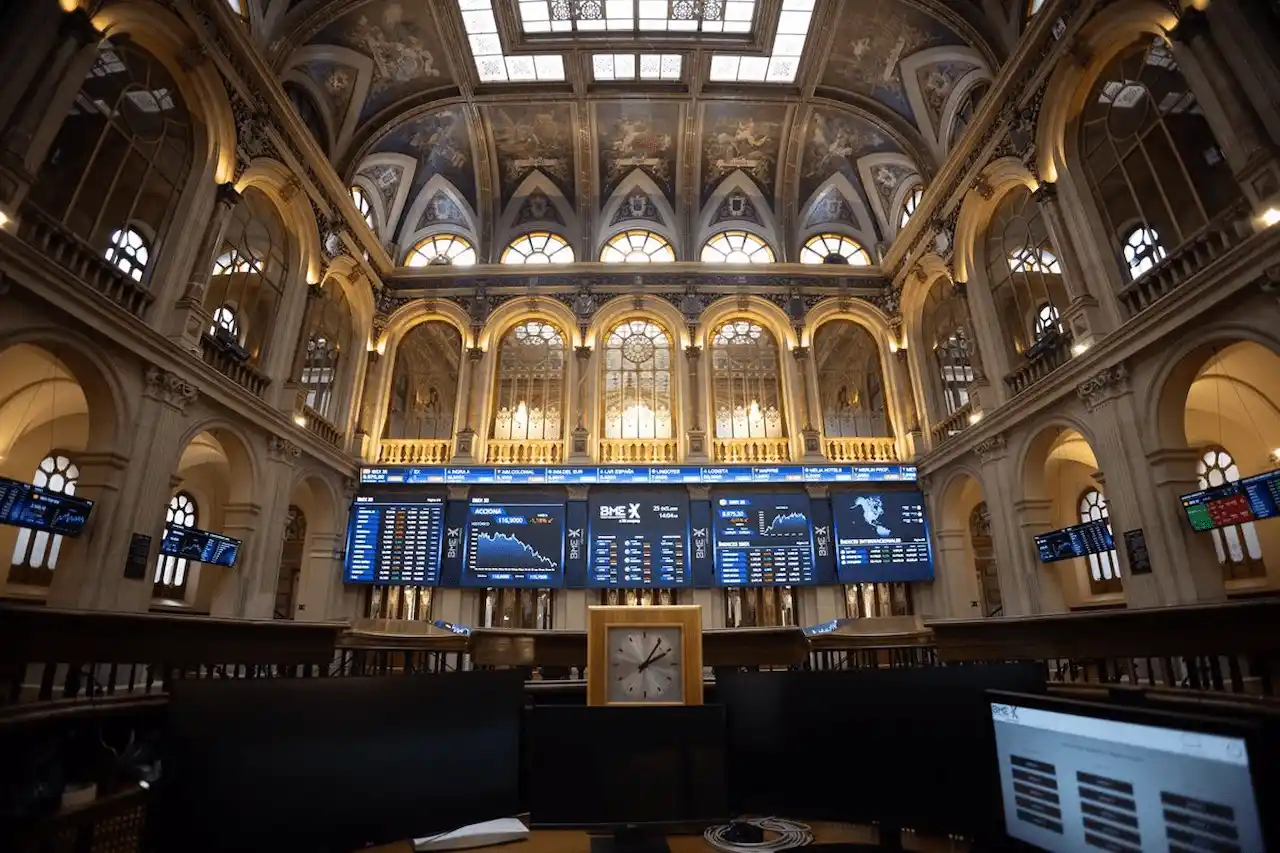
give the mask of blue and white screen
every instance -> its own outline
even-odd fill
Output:
[[[562,503],[527,503],[474,497],[469,504],[466,514],[463,586],[560,587],[563,583],[566,506]]]
[[[587,587],[653,588],[673,588],[691,585],[689,529],[689,503],[687,490],[634,490],[592,491],[589,506],[589,542]]]
[[[439,583],[443,528],[444,500],[440,497],[426,497],[411,501],[385,500],[359,495],[352,507],[344,582],[402,585],[433,586]]]
[[[1245,742],[1233,737],[1145,725],[993,702],[992,709],[1007,835],[1051,853],[1076,853],[1097,850],[1119,853],[1265,853]]]
[[[922,581],[934,578],[922,493],[915,491],[884,491],[878,492],[832,494],[831,498],[836,544],[837,571],[839,583]]]
[[[723,586],[799,585],[815,583],[812,525],[809,497],[804,494],[718,496],[712,499],[712,521],[715,556],[715,583]]]

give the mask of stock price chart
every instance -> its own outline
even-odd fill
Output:
[[[815,583],[810,506],[808,495],[781,495],[722,496],[713,501],[713,531],[715,554],[715,580],[719,586],[791,585]]]
[[[587,582],[588,587],[666,588],[690,585],[688,529],[688,492],[593,492],[590,503],[590,533],[589,570]]]
[[[838,581],[844,583],[918,581],[932,579],[933,570],[925,516],[923,495],[917,491],[887,491],[878,493],[838,494],[831,496],[836,543]]]
[[[561,504],[540,504],[497,501],[486,498],[475,498],[469,503],[466,521],[463,582],[464,586],[556,587],[562,585],[565,529],[565,506]]]
[[[344,582],[426,586],[435,586],[439,581],[443,526],[444,500],[438,497],[428,497],[410,502],[381,501],[367,496],[359,496],[352,510]]]

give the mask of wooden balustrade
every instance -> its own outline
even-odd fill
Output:
[[[134,316],[142,317],[154,297],[142,284],[123,272],[104,257],[103,253],[70,232],[65,226],[44,214],[32,205],[27,205],[23,210],[18,226],[18,237],[50,261],[64,268],[82,282]]]
[[[958,434],[971,425],[969,420],[973,410],[972,402],[968,402],[949,415],[946,419],[932,427],[931,432],[935,444],[939,444],[951,437]]]
[[[261,397],[271,381],[246,359],[240,357],[205,333],[201,339],[201,348],[203,361],[255,396]]]
[[[564,444],[560,441],[538,440],[491,440],[486,443],[486,462],[490,464],[514,465],[559,464],[564,460]]]
[[[678,439],[601,439],[599,451],[599,461],[603,463],[616,464],[648,463],[665,464],[672,464],[678,461],[679,443]]]
[[[718,463],[776,463],[790,461],[791,457],[790,441],[785,438],[717,439],[712,440],[712,459]]]
[[[1118,295],[1128,317],[1132,317],[1171,293],[1183,284],[1252,236],[1254,232],[1247,203],[1241,202],[1216,217],[1183,244],[1170,253],[1151,269],[1124,287]]]
[[[830,460],[837,462],[880,462],[895,461],[899,459],[895,437],[848,437],[846,438],[823,438],[824,455]]]
[[[378,464],[443,465],[451,459],[453,454],[453,441],[448,439],[383,439],[379,444]]]
[[[1069,331],[1051,332],[1035,344],[1024,356],[1023,362],[1004,378],[1012,395],[1016,395],[1029,388],[1069,361],[1071,357],[1072,338]]]
[[[303,415],[306,421],[307,429],[322,440],[341,450],[343,444],[343,435],[339,429],[312,408],[304,406]]]

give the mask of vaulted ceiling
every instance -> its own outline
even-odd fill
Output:
[[[937,171],[1017,35],[1025,0],[405,0],[263,0],[249,15],[257,37],[300,114],[341,175],[371,199],[375,232],[398,264],[424,235],[460,232],[476,244],[481,262],[495,262],[513,235],[544,229],[564,236],[580,260],[595,260],[606,238],[627,227],[654,230],[671,240],[679,260],[693,260],[706,237],[725,228],[749,230],[768,240],[780,260],[795,261],[807,236],[828,230],[853,236],[872,253],[893,241],[905,197]]]

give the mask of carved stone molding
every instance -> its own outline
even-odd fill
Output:
[[[792,349],[792,355],[797,362],[805,362],[809,358],[810,352],[810,347],[798,346]]]
[[[274,435],[269,438],[268,445],[269,458],[273,461],[280,462],[290,465],[294,464],[300,456],[302,450],[296,445],[286,439]]]
[[[148,397],[164,403],[184,413],[188,407],[199,399],[199,389],[178,375],[151,365],[146,369],[144,394]]]
[[[360,483],[358,479],[352,477],[344,476],[342,479],[342,493],[348,502],[352,499],[359,489]]]
[[[984,174],[979,173],[972,182],[971,188],[984,200],[989,201],[994,197],[995,190]]]
[[[702,346],[692,345],[685,347],[686,358],[694,362],[702,355]]]
[[[1110,367],[1104,368],[1078,384],[1076,388],[1077,396],[1083,401],[1090,412],[1095,411],[1117,397],[1130,392],[1129,373],[1127,367],[1122,363]]]
[[[1003,433],[998,433],[978,443],[973,450],[983,463],[991,462],[1003,456],[1007,446],[1006,439]]]

